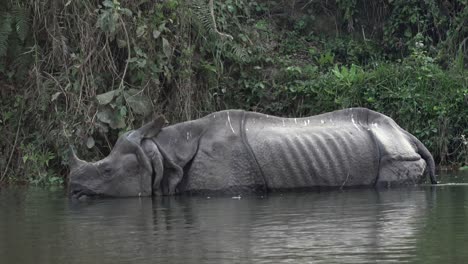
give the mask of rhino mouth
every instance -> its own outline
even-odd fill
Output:
[[[72,190],[70,193],[72,199],[79,200],[87,200],[91,198],[94,198],[99,196],[98,194],[90,190],[80,189],[82,190]]]

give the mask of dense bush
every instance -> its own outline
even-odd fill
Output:
[[[24,181],[42,184],[59,184],[66,174],[68,144],[74,144],[85,159],[96,159],[108,153],[119,134],[142,124],[157,113],[164,113],[171,123],[199,117],[213,111],[229,108],[239,108],[286,116],[304,116],[354,106],[367,107],[387,114],[423,141],[441,164],[467,163],[468,85],[467,63],[468,13],[467,0],[437,1],[379,1],[357,0],[315,1],[178,0],[156,1],[104,0],[62,1],[0,1],[0,135],[0,182]]]

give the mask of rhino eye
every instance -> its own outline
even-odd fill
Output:
[[[112,169],[108,167],[106,168],[104,168],[104,173],[106,174],[110,174],[112,171]]]

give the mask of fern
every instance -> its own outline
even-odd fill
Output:
[[[231,55],[233,59],[240,63],[245,63],[249,61],[249,55],[246,49],[246,48],[241,45],[237,44],[233,44],[231,49],[230,52]]]
[[[192,4],[191,8],[194,15],[195,22],[197,22],[201,25],[201,29],[208,33],[213,33],[215,30],[208,5],[203,1],[199,1],[195,0]]]
[[[261,47],[250,47],[242,43],[231,41],[229,42],[225,42],[223,46],[221,46],[221,52],[225,58],[237,64],[247,64],[252,62],[257,59],[253,54],[263,54],[261,51],[265,49]]]
[[[24,42],[29,32],[29,20],[28,22],[29,15],[26,9],[18,5],[13,7],[12,11],[12,15],[13,15],[15,21],[14,21],[16,32],[19,38],[22,42]]]
[[[247,50],[243,45],[232,40],[232,38],[220,38],[221,33],[217,31],[213,21],[212,15],[208,4],[202,0],[194,0],[191,5],[193,22],[197,26],[198,34],[204,37],[207,41],[203,45],[206,50],[216,50],[218,54],[240,63],[245,63],[249,61],[250,57]],[[222,63],[218,64],[222,66]],[[236,22],[239,22],[235,19]]]
[[[31,54],[23,54],[25,49],[27,38],[30,30],[29,19],[29,11],[18,3],[17,3],[10,6],[0,3],[0,6],[7,11],[0,12],[0,73],[4,73],[6,69],[14,70],[16,78],[20,78],[20,75],[24,76],[27,68],[31,61]]]
[[[11,24],[12,26],[12,18],[11,14],[6,12],[2,12],[1,14],[0,12],[0,58],[6,55],[6,53],[8,49],[8,39],[12,29]]]

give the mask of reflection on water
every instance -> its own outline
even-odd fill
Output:
[[[308,263],[383,263],[387,262],[464,263],[468,257],[468,185],[446,185],[434,187],[426,186],[382,191],[366,190],[333,191],[320,193],[276,194],[265,197],[245,197],[241,199],[196,197],[175,197],[160,199],[108,199],[77,203],[68,200],[63,191],[47,191],[40,189],[31,189],[12,188],[0,190],[0,263]],[[468,173],[456,175],[463,182],[468,182]]]

